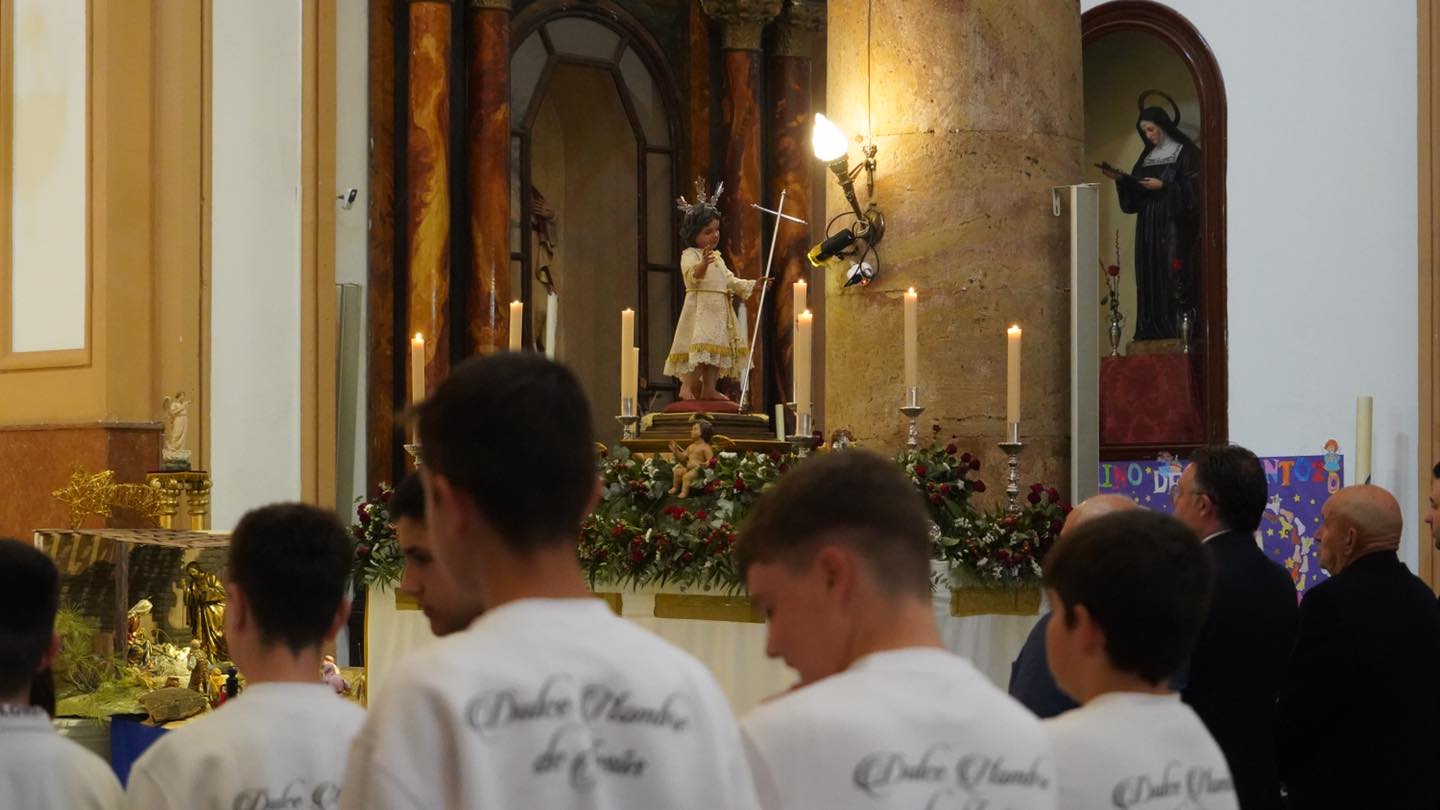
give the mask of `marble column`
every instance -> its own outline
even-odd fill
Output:
[[[509,302],[512,298],[510,264],[510,177],[509,168],[511,117],[509,100],[510,0],[472,0],[471,59],[469,67],[470,141],[469,161],[470,225],[473,264],[468,307],[469,352],[488,353],[504,349],[508,344]]]
[[[410,0],[409,17],[405,200],[408,283],[406,335],[421,333],[425,339],[425,377],[427,390],[432,390],[449,369],[451,329],[449,320],[451,204],[449,186],[451,59],[453,9],[450,1]]]
[[[1005,423],[1005,326],[1018,322],[1024,329],[1022,420],[1022,478],[1062,485],[1068,476],[1068,219],[1052,215],[1051,188],[1081,181],[1083,149],[1080,16],[1077,4],[1068,0],[1016,4],[1011,0],[873,0],[873,17],[868,0],[832,0],[828,3],[827,114],[850,136],[865,134],[872,121],[878,160],[875,196],[888,221],[879,276],[870,286],[841,289],[841,273],[826,274],[826,429],[851,428],[856,439],[884,452],[902,444],[902,293],[910,285],[919,290],[920,392],[925,437],[932,422],[940,423],[942,437],[957,436],[960,447],[983,455],[983,476],[993,494],[1004,488],[999,443]],[[827,182],[827,211],[838,212],[846,207],[837,185]]]
[[[778,201],[782,190],[787,191],[786,212],[804,219],[809,219],[812,196],[811,180],[814,160],[809,138],[813,113],[811,99],[812,53],[816,33],[824,26],[824,5],[822,0],[787,0],[786,8],[777,21],[774,52],[770,61],[771,145],[770,201]],[[799,280],[812,281],[807,255],[817,229],[782,220],[776,240],[772,273],[777,279],[771,293],[772,379],[776,391],[787,398],[790,387],[794,319],[798,313],[793,308],[792,283]]]
[[[725,136],[723,175],[725,190],[720,206],[723,218],[721,250],[734,272],[744,278],[758,279],[763,271],[761,223],[750,204],[767,202],[761,184],[762,159],[760,94],[762,87],[762,67],[761,38],[764,26],[780,12],[783,0],[703,0],[703,8],[709,16],[722,24],[722,67],[725,79],[722,105]],[[764,411],[764,391],[763,346],[757,345],[750,374],[750,404],[757,411]],[[753,319],[760,298],[758,284],[756,291],[746,303]]]

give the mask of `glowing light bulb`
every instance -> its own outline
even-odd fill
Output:
[[[815,120],[812,132],[812,148],[817,159],[829,163],[846,156],[848,152],[848,144],[845,136],[839,128],[822,114],[817,114]]]

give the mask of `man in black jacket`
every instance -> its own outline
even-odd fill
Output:
[[[1279,705],[1281,772],[1295,810],[1370,808],[1430,810],[1440,805],[1440,782],[1433,777],[1440,760],[1440,696],[1433,687],[1440,681],[1440,608],[1429,588],[1397,559],[1403,520],[1395,497],[1377,486],[1354,486],[1341,490],[1324,506],[1319,534],[1321,563],[1333,577],[1309,590],[1302,605],[1300,635]]]
[[[1199,715],[1227,757],[1242,810],[1278,810],[1280,801],[1275,745],[1275,703],[1297,632],[1298,615],[1294,585],[1285,570],[1265,556],[1254,537],[1267,501],[1267,482],[1263,466],[1251,451],[1237,446],[1215,446],[1196,451],[1174,490],[1175,516],[1197,533],[1215,558],[1217,574],[1207,619],[1194,649],[1182,697]]]

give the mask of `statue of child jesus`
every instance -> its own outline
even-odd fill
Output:
[[[670,448],[677,462],[673,469],[673,484],[668,493],[682,499],[687,498],[691,486],[700,476],[714,455],[710,442],[714,433],[713,425],[707,420],[698,419],[693,422],[691,432],[692,443],[682,450],[676,442],[670,442]]]
[[[726,265],[716,248],[719,242],[721,214],[716,207],[723,184],[708,199],[697,181],[698,200],[693,205],[680,198],[677,205],[685,213],[679,233],[686,247],[681,256],[681,268],[686,290],[686,297],[663,373],[680,378],[680,399],[685,400],[719,401],[728,399],[715,387],[718,379],[743,373],[748,355],[746,336],[741,334],[731,299],[733,295],[748,299],[758,281],[738,278]]]

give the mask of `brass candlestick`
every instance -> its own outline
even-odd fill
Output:
[[[918,404],[918,386],[909,386],[907,389],[906,404],[899,408],[900,412],[909,419],[907,440],[906,444],[908,449],[913,451],[917,449],[919,436],[918,425],[918,418],[926,409]]]

